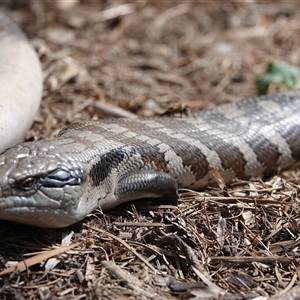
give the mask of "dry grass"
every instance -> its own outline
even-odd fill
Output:
[[[202,192],[182,191],[178,207],[160,206],[146,206],[138,202],[104,213],[98,211],[78,224],[61,230],[46,230],[5,222],[0,223],[0,293],[0,299],[224,299],[253,299],[260,296],[264,299],[281,294],[271,299],[297,299],[299,292],[299,197],[299,171],[281,173],[266,181],[258,180],[235,182],[225,189],[215,188]],[[48,2],[32,1],[28,4],[12,6],[12,17],[33,40],[41,58],[45,76],[43,102],[35,123],[27,136],[28,141],[55,135],[62,126],[77,121],[115,116],[160,115],[173,97],[178,97],[194,111],[255,94],[254,77],[263,72],[267,61],[283,60],[295,66],[299,66],[300,6],[297,2],[247,4],[231,2],[218,3],[174,2],[95,2],[83,1],[66,10]],[[20,261],[19,270],[6,268]],[[283,87],[273,86],[273,91]]]

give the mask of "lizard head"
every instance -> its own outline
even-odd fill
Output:
[[[62,151],[58,151],[54,142],[45,141],[26,143],[22,144],[7,150],[0,155],[0,219],[8,220],[31,225],[37,225],[40,227],[61,227],[69,225],[83,218],[86,214],[81,207],[79,210],[79,200],[84,190],[85,174],[80,164],[73,160],[68,159],[68,155]]]

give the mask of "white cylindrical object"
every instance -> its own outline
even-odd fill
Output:
[[[42,73],[39,59],[35,51],[27,39],[17,26],[4,14],[0,12],[0,153],[6,149],[22,141],[26,132],[30,127],[38,110],[40,103],[42,91]]]

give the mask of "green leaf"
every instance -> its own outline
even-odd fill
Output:
[[[296,89],[298,86],[297,77],[299,74],[298,68],[292,66],[284,62],[272,62],[268,63],[266,72],[262,75],[256,78],[256,82],[258,90],[258,95],[266,94],[268,90],[269,84],[272,82],[284,85],[291,89]]]

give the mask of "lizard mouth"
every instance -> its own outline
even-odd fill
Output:
[[[30,212],[43,210],[46,211],[50,211],[57,210],[61,209],[60,202],[61,201],[57,201],[49,199],[45,199],[44,204],[43,201],[37,201],[32,197],[25,197],[9,196],[7,197],[0,197],[0,210],[0,214],[2,214],[1,212],[15,212],[15,213],[19,212],[26,211]]]
[[[26,225],[39,227],[46,228],[58,228],[65,227],[68,225],[77,221],[76,218],[74,221],[72,217],[69,217],[65,211],[61,209],[52,209],[48,207],[40,206],[20,206],[16,207],[1,209],[0,207],[0,219],[24,224]],[[72,220],[73,222],[69,221]]]

